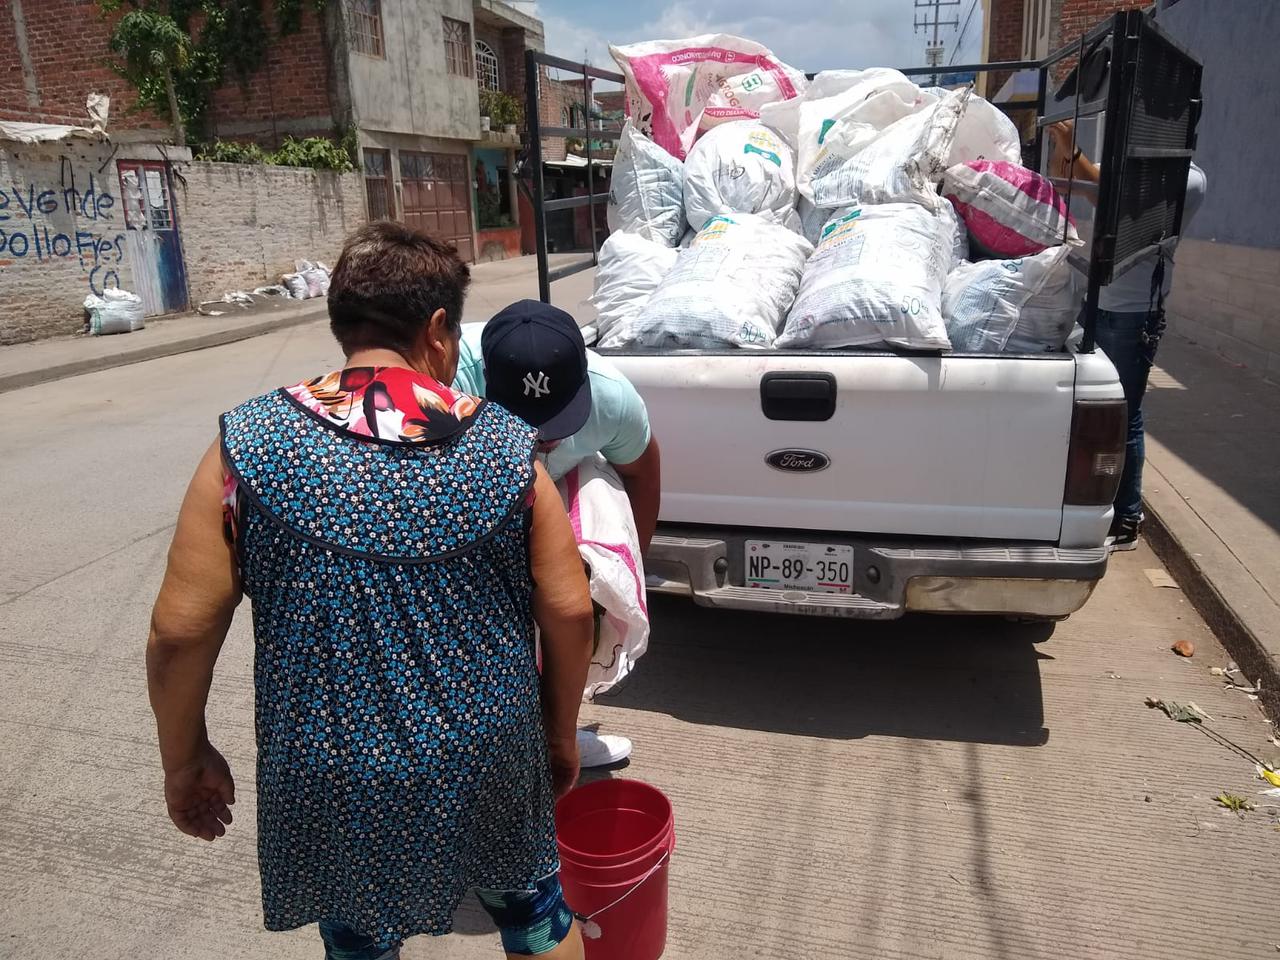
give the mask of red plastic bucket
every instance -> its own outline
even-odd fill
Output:
[[[667,921],[669,861],[675,846],[674,815],[670,801],[657,789],[639,781],[607,779],[580,786],[558,801],[556,815],[562,882],[567,904],[584,920],[584,938],[588,960],[658,960],[664,951]]]

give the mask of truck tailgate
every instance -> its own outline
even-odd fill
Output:
[[[1069,354],[1040,358],[863,354],[783,355],[739,352],[728,354],[609,355],[643,395],[662,454],[664,522],[968,538],[1055,541],[1059,536],[1074,392],[1075,358]],[[822,422],[769,419],[765,414],[761,381],[768,374],[829,374],[834,380],[835,410]],[[822,454],[807,464],[807,454],[770,456],[789,449]]]

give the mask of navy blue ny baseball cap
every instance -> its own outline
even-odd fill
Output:
[[[554,441],[570,437],[585,425],[592,406],[585,344],[575,319],[563,310],[536,300],[521,300],[503,309],[486,324],[480,339],[486,380],[486,396],[538,429],[541,441]]]

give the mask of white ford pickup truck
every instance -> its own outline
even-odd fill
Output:
[[[1115,368],[1093,345],[1092,326],[1101,285],[1177,237],[1199,106],[1200,66],[1140,13],[1121,13],[1040,63],[1039,124],[1095,116],[1105,123],[1083,319],[1084,342],[1064,353],[1034,355],[925,353],[855,350],[604,351],[643,395],[663,456],[661,525],[646,561],[652,591],[686,594],[701,605],[830,616],[889,619],[911,612],[1008,615],[1052,619],[1067,617],[1086,602],[1107,568],[1111,505],[1123,467],[1127,410]],[[542,296],[550,301],[550,282],[594,265],[595,258],[555,270],[547,267],[546,215],[600,202],[591,196],[546,200],[541,175],[541,136],[583,136],[572,128],[543,128],[531,123],[534,200]],[[530,52],[530,77],[544,66],[577,70],[588,88],[593,78],[621,80],[621,76]],[[1083,51],[1083,63],[1056,97],[1046,93],[1049,68]],[[1011,69],[1026,64],[996,64],[979,69]]]
[[[749,353],[607,354],[642,393],[663,452],[662,523],[646,561],[652,590],[691,594],[699,604],[850,617],[891,618],[913,611],[1064,617],[1082,607],[1106,569],[1111,503],[1123,462],[1126,408],[1114,368],[1102,353],[1034,356],[913,356],[859,352]]]

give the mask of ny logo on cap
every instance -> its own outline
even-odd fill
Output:
[[[523,380],[524,396],[531,396],[538,399],[550,393],[549,378],[540,370],[536,376],[531,372],[526,374]]]

